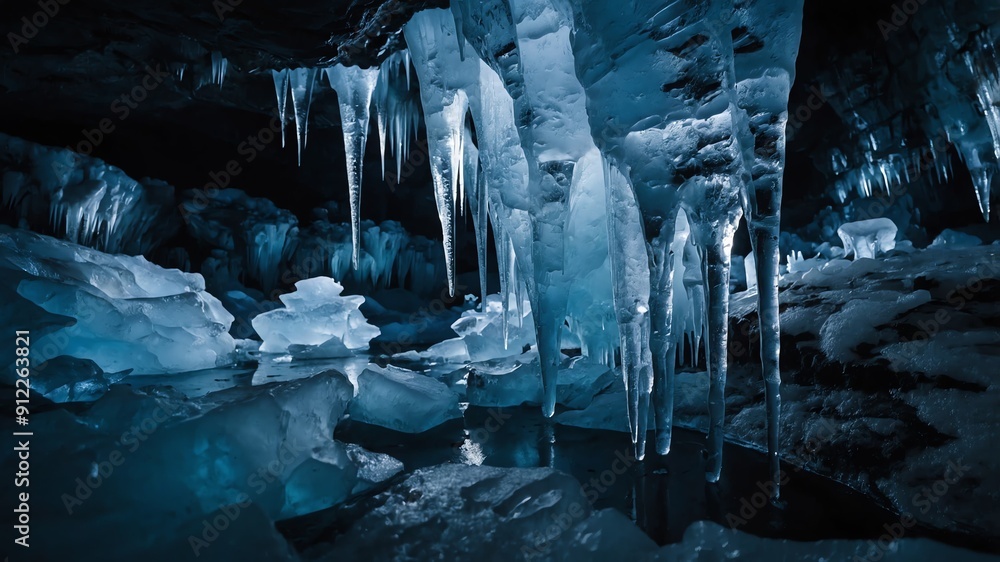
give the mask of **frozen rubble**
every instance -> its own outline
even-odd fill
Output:
[[[349,411],[352,420],[382,427],[405,433],[421,433],[448,421],[462,417],[457,395],[443,383],[428,376],[392,366],[381,368],[371,365],[358,376],[356,394]]]
[[[363,314],[358,310],[365,300],[363,296],[340,296],[344,289],[336,280],[326,277],[316,277],[299,281],[295,284],[296,292],[282,294],[279,298],[286,307],[257,315],[252,321],[252,325],[263,341],[260,349],[261,353],[278,354],[288,353],[299,358],[329,358],[349,356],[355,352],[367,350],[370,340],[380,334],[379,329],[369,324]]]
[[[204,279],[199,275],[164,269],[139,256],[114,255],[22,230],[1,226],[0,231],[0,269],[4,298],[2,306],[8,318],[22,318],[20,329],[31,330],[35,363],[63,355],[92,360],[105,372],[114,373],[128,370],[140,374],[192,371],[229,363],[236,344],[227,331],[234,319],[217,299],[205,291]]]
[[[279,208],[268,199],[251,197],[241,190],[229,188],[213,192],[194,190],[186,191],[180,209],[188,232],[196,239],[212,248],[224,250],[234,263],[229,266],[234,278],[242,272],[258,283],[264,292],[270,292],[278,285],[282,266],[286,264],[298,244],[298,219],[290,211]]]
[[[244,541],[281,560],[296,559],[293,551],[274,529],[273,521],[328,508],[366,491],[398,473],[403,465],[391,457],[332,440],[334,429],[352,397],[353,388],[345,376],[330,370],[303,379],[252,386],[238,386],[192,399],[167,386],[130,387],[118,384],[91,406],[75,414],[61,408],[33,415],[34,431],[58,433],[65,438],[32,443],[33,490],[39,490],[36,502],[39,535],[63,537],[60,541],[43,541],[32,545],[41,558],[86,560],[137,559],[162,560],[170,552],[178,559],[227,560],[241,552],[248,555]],[[118,536],[98,550],[79,549],[97,535]],[[134,517],[138,509],[146,516]]]

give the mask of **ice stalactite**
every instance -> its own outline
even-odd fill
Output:
[[[802,29],[803,0],[736,0],[735,15],[740,25],[733,33],[734,65],[738,106],[746,112],[751,139],[743,143],[744,148],[755,148],[750,155],[745,150],[746,168],[752,174],[746,186],[748,207],[746,213],[754,257],[761,341],[760,345],[767,411],[769,469],[776,499],[780,494],[780,477],[779,440],[780,372],[779,367],[780,335],[778,299],[780,209],[785,159],[785,141],[788,99],[795,74],[795,66]]]
[[[568,292],[565,263],[565,231],[569,210],[569,194],[577,162],[593,143],[589,135],[581,87],[576,79],[569,41],[571,23],[564,10],[555,10],[547,2],[513,1],[508,3],[493,2],[477,5],[467,2],[452,6],[456,19],[462,22],[463,32],[483,59],[499,73],[519,115],[532,117],[517,120],[517,131],[529,165],[529,203],[526,207],[531,220],[531,256],[533,276],[527,289],[532,303],[543,381],[543,413],[553,415],[559,358],[559,335],[566,317]]]
[[[307,143],[308,129],[308,118],[317,71],[317,68],[298,68],[289,70],[289,85],[292,98],[296,128],[298,155],[298,164],[301,165],[302,153]]]
[[[403,177],[403,165],[409,156],[410,141],[415,135],[419,126],[420,112],[417,95],[410,91],[410,61],[408,49],[395,53],[385,60],[380,67],[379,76],[373,97],[376,109],[382,164],[382,178],[386,179],[385,171],[387,150],[391,150],[396,162],[396,176],[389,180],[398,183]],[[401,73],[405,75],[405,79],[401,77]]]
[[[212,77],[211,82],[222,87],[228,68],[228,60],[218,51],[212,51],[211,56],[211,73]]]
[[[449,294],[455,295],[455,214],[458,195],[462,190],[463,160],[465,122],[469,107],[469,97],[466,89],[473,86],[478,78],[479,61],[469,60],[459,61],[457,36],[451,14],[444,10],[427,10],[414,15],[403,29],[420,85],[436,204],[441,225],[448,277]]]
[[[649,403],[654,384],[653,361],[649,345],[650,327],[650,271],[645,242],[642,233],[642,221],[632,186],[613,164],[605,161],[604,168],[608,214],[607,223],[614,300],[620,339],[622,370],[626,391],[629,425],[636,458],[644,458],[649,414]]]
[[[609,1],[584,2],[575,7],[576,32],[575,49],[577,73],[585,87],[591,128],[605,157],[627,177],[634,190],[645,234],[649,276],[644,285],[650,294],[650,330],[648,337],[653,359],[653,399],[657,422],[657,452],[666,453],[670,446],[671,391],[675,353],[672,264],[678,258],[671,251],[678,208],[684,207],[696,242],[704,249],[709,326],[707,354],[710,377],[710,423],[708,481],[718,480],[721,463],[726,357],[729,252],[740,210],[744,148],[739,128],[740,111],[736,106],[732,43],[727,15],[732,13],[731,3],[684,0],[654,3]]]
[[[276,95],[278,118],[280,122],[282,147],[285,147],[285,129],[286,119],[287,97],[289,86],[289,69],[283,69],[281,70],[271,70],[272,77],[274,84]]]
[[[371,100],[379,73],[378,67],[367,68],[336,66],[323,69],[332,88],[337,92],[344,140],[347,169],[353,245],[352,264],[357,270],[360,248],[360,206],[363,166],[369,125]]]
[[[468,190],[469,202],[473,212],[473,224],[475,232],[480,290],[480,303],[484,307],[487,294],[487,266],[488,250],[487,245],[489,217],[488,189],[485,176],[479,173],[479,150],[472,141],[472,134],[466,130],[464,154],[464,177],[468,184]]]

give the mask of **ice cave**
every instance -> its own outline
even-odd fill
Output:
[[[0,7],[0,307],[4,320],[3,561],[851,561],[986,561],[1000,558],[1000,208],[1000,21],[999,0],[129,0],[5,0]]]

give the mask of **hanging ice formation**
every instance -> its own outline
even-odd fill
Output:
[[[313,68],[300,68],[294,69],[271,70],[276,96],[278,117],[281,129],[282,147],[285,147],[285,130],[288,94],[291,93],[296,131],[298,155],[298,164],[301,165],[301,157],[307,141],[308,125],[308,118],[317,69]]]
[[[889,34],[884,47],[891,65],[873,64],[868,54],[835,61],[832,71],[823,78],[824,90],[846,92],[850,95],[828,95],[829,105],[851,130],[851,138],[837,144],[855,149],[830,148],[824,171],[835,179],[835,194],[842,203],[854,192],[861,198],[890,194],[898,186],[927,181],[928,187],[948,181],[952,175],[952,149],[969,171],[983,218],[989,221],[991,200],[1000,165],[1000,62],[995,45],[1000,5],[988,2],[971,11],[955,3],[931,3],[912,15],[906,24],[915,34]],[[883,96],[883,91],[908,91],[908,96]]]
[[[222,87],[228,67],[228,60],[218,51],[212,51],[211,56],[211,72],[212,78],[211,82]]]
[[[411,63],[408,49],[391,54],[380,66],[378,79],[374,94],[379,134],[380,152],[382,160],[382,178],[397,184],[403,177],[403,164],[409,157],[410,142],[419,127],[420,111],[418,100],[411,90]],[[396,161],[396,176],[386,179],[386,160],[387,148],[389,148]]]
[[[389,57],[378,71],[341,68],[327,72],[340,100],[348,155],[353,225],[358,225],[360,165],[369,100],[376,104],[384,172],[387,144],[397,159],[397,181],[416,123],[416,104],[409,94],[410,62],[417,77],[450,292],[455,293],[454,218],[468,197],[476,232],[480,268],[485,270],[487,221],[494,230],[504,309],[520,308],[524,295],[530,303],[541,364],[544,414],[554,413],[562,328],[567,324],[587,354],[610,362],[620,348],[630,428],[637,458],[643,458],[650,407],[655,415],[657,453],[670,451],[674,368],[686,355],[692,364],[703,339],[710,380],[708,481],[720,476],[723,434],[730,252],[737,222],[746,212],[752,235],[762,332],[761,345],[768,414],[768,442],[772,474],[777,482],[778,390],[777,239],[788,97],[801,26],[802,0],[710,0],[643,1],[639,0],[453,0],[451,10],[426,10],[415,15],[403,30],[409,50]],[[313,70],[299,69],[290,74],[300,148],[303,144]],[[284,73],[273,73],[281,107]],[[469,130],[470,115],[475,128],[476,143]],[[504,334],[511,319],[504,313]]]
[[[278,118],[280,122],[282,147],[285,147],[285,132],[286,114],[289,77],[289,69],[271,70],[272,77],[276,93],[277,103]]]
[[[352,231],[353,251],[352,265],[357,270],[360,247],[360,207],[361,187],[364,157],[368,131],[372,96],[380,72],[375,66],[367,69],[337,65],[324,70],[331,87],[337,92],[345,146]]]

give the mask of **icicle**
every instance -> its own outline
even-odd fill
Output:
[[[449,290],[449,294],[454,295],[456,282],[454,237],[456,202],[461,197],[465,123],[470,101],[460,82],[469,80],[469,86],[478,79],[478,61],[469,60],[465,64],[452,59],[455,46],[454,23],[450,13],[443,10],[427,10],[415,14],[403,29],[421,86],[421,94],[436,204],[441,225]]]
[[[352,262],[354,269],[358,269],[360,250],[360,204],[362,177],[365,150],[369,125],[371,100],[378,76],[378,69],[374,67],[367,69],[337,65],[324,70],[331,87],[337,91],[341,117],[347,166],[353,247]]]
[[[295,115],[298,150],[298,163],[300,166],[302,153],[307,143],[308,127],[308,118],[312,95],[317,69],[313,68],[298,68],[289,71],[289,81]]]
[[[507,238],[506,233],[500,223],[494,223],[494,234],[500,281],[500,291],[502,307],[502,314],[501,319],[504,342],[504,349],[508,349],[509,339],[509,324],[508,320],[510,307],[510,297],[511,269],[508,261],[510,256],[509,254],[510,242]]]
[[[479,150],[472,141],[472,136],[467,130],[465,136],[465,156],[464,169],[465,179],[468,183],[470,204],[474,206],[473,222],[476,235],[476,243],[478,259],[478,268],[480,284],[480,302],[484,305],[487,292],[487,258],[488,198],[485,175],[479,173]]]
[[[221,90],[226,74],[228,66],[228,60],[218,51],[212,51],[211,55],[212,75],[212,82],[219,85]]]
[[[281,137],[282,147],[285,147],[285,129],[286,119],[287,97],[289,86],[289,69],[275,70],[271,69],[276,95],[279,121],[281,126]]]
[[[604,168],[608,214],[607,221],[614,300],[619,329],[623,378],[626,390],[628,417],[635,458],[644,459],[648,423],[650,395],[653,389],[652,359],[648,338],[650,330],[649,302],[650,296],[650,275],[645,241],[642,231],[642,219],[631,187],[628,182],[614,166],[605,161]]]

